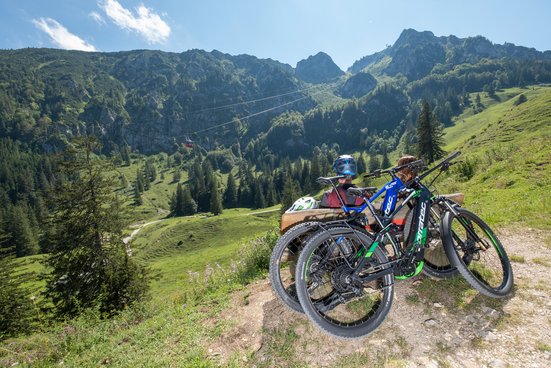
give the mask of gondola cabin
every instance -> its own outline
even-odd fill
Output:
[[[184,146],[188,148],[192,148],[194,147],[194,143],[191,139],[187,138],[186,138],[184,142]]]

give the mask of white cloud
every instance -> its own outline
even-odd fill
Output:
[[[105,21],[102,16],[98,13],[94,11],[90,13],[89,12],[89,16],[93,19],[99,24],[105,24]]]
[[[53,19],[49,18],[41,18],[38,20],[34,19],[32,22],[40,29],[50,36],[52,42],[61,48],[66,49],[88,51],[98,51],[93,45],[87,43],[79,37],[71,33],[62,25]]]
[[[131,30],[138,33],[150,43],[161,43],[166,42],[171,32],[171,29],[166,22],[162,20],[160,16],[151,9],[143,5],[138,6],[136,16],[129,10],[125,8],[116,0],[106,0],[99,6],[102,7],[108,17],[121,28]]]

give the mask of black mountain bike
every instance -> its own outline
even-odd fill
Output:
[[[444,246],[451,261],[472,285],[479,290],[483,289],[487,295],[500,296],[508,294],[512,286],[512,273],[508,259],[503,248],[489,227],[478,218],[470,216],[470,212],[460,209],[453,201],[441,196],[434,196],[422,182],[425,177],[438,169],[442,172],[449,168],[452,160],[458,156],[458,151],[410,182],[403,191],[407,199],[389,215],[378,215],[370,203],[365,201],[381,228],[372,238],[343,222],[338,226],[320,230],[309,239],[299,256],[295,279],[298,298],[305,313],[321,329],[333,335],[344,338],[353,338],[365,336],[373,331],[384,321],[392,305],[394,279],[407,279],[420,273],[424,265],[424,254],[430,229],[435,225],[431,213],[436,209],[443,214],[440,230],[445,237]],[[392,223],[393,216],[407,203],[412,203],[414,208],[413,223],[407,245],[403,248],[397,235],[396,225]],[[498,262],[488,262],[481,265],[474,264],[485,257],[487,251],[489,260],[492,253],[498,254]],[[488,243],[481,236],[479,229],[496,241]],[[350,188],[351,193],[363,195],[361,188]],[[391,245],[394,254],[386,251],[384,245]],[[461,227],[454,227],[456,218]]]
[[[278,298],[294,311],[303,312],[296,293],[295,280],[296,265],[301,250],[310,237],[322,228],[327,229],[334,226],[342,226],[342,220],[322,222],[318,221],[310,221],[298,224],[294,226],[279,238],[273,250],[270,261],[270,279],[272,287]],[[441,214],[434,209],[431,214],[431,223],[428,233],[429,237],[428,242],[429,246],[425,255],[425,266],[422,271],[431,277],[440,278],[450,277],[457,273],[456,268],[452,266],[443,249],[439,226]],[[362,213],[368,206],[356,207],[348,207],[336,187],[335,181],[345,176],[317,178],[318,183],[331,185],[337,194],[341,203],[341,207],[347,223],[358,231],[364,231],[366,236],[373,237],[366,229],[366,220]],[[383,194],[387,194],[382,207],[386,208],[385,203],[391,203],[395,205],[398,201],[397,191],[392,191],[388,193],[386,188],[404,187],[403,183],[393,174],[406,167],[417,169],[424,163],[421,160],[387,170],[380,170],[364,175],[366,177],[379,177],[383,174],[387,173],[391,175],[391,180],[376,194],[369,197],[371,203]],[[398,231],[402,241],[406,243],[405,235],[409,234],[413,218],[413,211],[410,210],[406,216],[404,225]],[[376,192],[377,188],[371,187],[362,189],[363,194]]]

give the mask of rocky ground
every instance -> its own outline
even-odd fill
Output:
[[[336,339],[322,332],[312,325],[304,315],[290,311],[275,297],[267,280],[258,281],[234,296],[234,305],[219,316],[225,327],[217,341],[207,343],[210,359],[222,365],[339,367],[343,366],[428,367],[551,367],[551,286],[547,279],[551,268],[551,234],[530,229],[521,231],[501,231],[500,238],[512,260],[515,280],[515,293],[502,301],[481,296],[460,278],[441,281],[422,277],[397,283],[393,307],[386,320],[376,332],[365,338],[351,341]]]

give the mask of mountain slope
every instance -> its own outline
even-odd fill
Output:
[[[444,188],[450,191],[465,191],[467,207],[472,208],[489,222],[497,225],[517,222],[540,228],[551,228],[551,203],[548,191],[551,186],[551,147],[549,143],[551,136],[551,87],[536,87],[520,90],[512,90],[517,93],[513,98],[505,92],[503,102],[491,106],[479,114],[463,119],[458,119],[457,125],[446,130],[447,150],[461,149],[466,164],[458,169],[456,175],[443,183]],[[518,104],[520,94],[525,95],[527,102]]]
[[[2,134],[28,142],[35,142],[50,150],[72,136],[87,132],[100,136],[108,153],[126,143],[143,153],[174,150],[174,143],[181,143],[190,133],[255,112],[299,99],[292,107],[302,112],[314,106],[302,83],[295,78],[292,67],[269,59],[263,60],[247,55],[233,56],[215,51],[192,50],[180,54],[145,50],[111,53],[98,53],[45,49],[0,50],[0,117]],[[224,131],[215,131],[208,136],[211,145],[216,140],[227,143],[235,140],[238,135],[237,128]],[[249,129],[248,121],[240,128],[252,136],[266,127],[261,124],[252,124]],[[260,122],[264,122],[282,111],[275,110],[267,113]],[[258,101],[253,105],[235,103],[254,99]],[[278,98],[264,99],[274,95],[282,95]],[[232,105],[220,110],[221,105]]]

